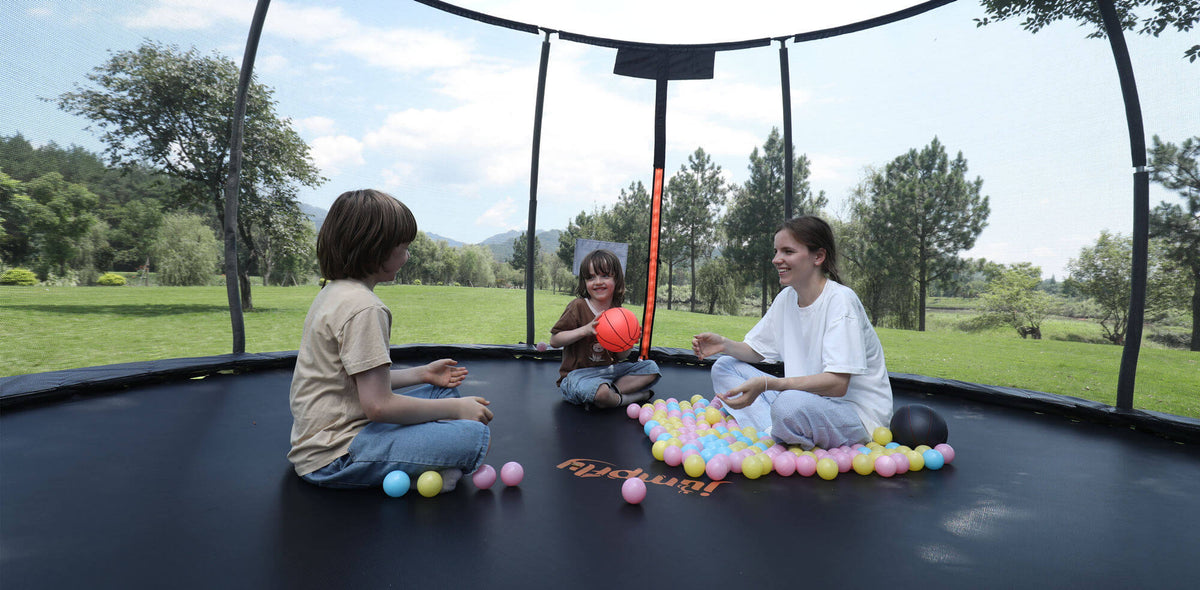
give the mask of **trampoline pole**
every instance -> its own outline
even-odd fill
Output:
[[[1131,410],[1135,385],[1136,371],[1143,329],[1147,280],[1149,217],[1149,171],[1147,167],[1145,136],[1139,98],[1130,57],[1113,0],[1097,0],[1118,72],[1126,113],[1134,172],[1131,289],[1125,342],[1123,348],[1118,380],[1116,405],[1118,409]]]
[[[240,300],[237,252],[237,227],[240,177],[242,166],[243,135],[248,89],[250,83],[258,45],[270,0],[258,0],[249,33],[241,66],[230,135],[228,173],[224,189],[224,265],[233,336],[232,352],[236,354],[245,353],[245,333],[243,311]]]
[[[546,30],[541,49],[537,92],[536,96],[532,148],[526,249],[526,324],[527,330],[526,345],[534,345],[534,270],[535,260],[537,192],[539,169],[541,132],[545,92],[545,87],[550,47],[550,32]]]
[[[665,75],[656,80],[654,170],[651,200],[651,214],[647,258],[647,286],[641,334],[639,359],[644,360],[648,359],[652,346],[652,334],[656,305],[663,188],[665,167],[666,118],[668,79]]]
[[[793,196],[794,192],[793,167],[793,147],[789,65],[786,39],[780,39],[780,47],[779,52],[781,80],[783,111],[785,170],[784,168],[785,184],[784,200],[785,206],[785,220],[793,218]]]

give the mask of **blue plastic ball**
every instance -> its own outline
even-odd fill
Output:
[[[892,441],[885,445],[885,448],[890,449],[894,449],[902,446],[897,442]]]
[[[944,456],[939,451],[932,449],[925,451],[922,455],[925,463],[924,468],[932,470],[938,470],[944,466]]]
[[[405,472],[398,470],[390,472],[386,475],[383,481],[383,488],[386,494],[392,497],[400,497],[404,495],[409,491],[411,484],[410,476]]]

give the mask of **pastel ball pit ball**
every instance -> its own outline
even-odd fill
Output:
[[[478,469],[472,477],[473,484],[479,489],[488,489],[494,484],[497,479],[497,474],[495,469],[491,465],[485,464]]]
[[[523,479],[524,473],[523,467],[518,462],[508,462],[501,467],[500,477],[501,481],[507,486],[516,486],[520,484]]]
[[[834,459],[827,457],[817,460],[816,470],[817,474],[823,479],[828,480],[832,480],[836,478],[839,472],[838,464]]]
[[[596,331],[596,338],[602,347],[611,352],[621,352],[631,349],[641,335],[641,330],[636,318],[632,312],[622,307],[614,307],[605,311],[597,318]]]
[[[898,408],[891,419],[890,429],[895,441],[907,446],[914,448],[921,445],[926,445],[932,447],[947,441],[948,437],[948,428],[945,420],[930,407],[919,404],[912,404]]]
[[[943,443],[935,446],[934,449],[942,454],[945,464],[949,464],[953,462],[955,455],[954,449],[948,444]]]
[[[417,484],[417,489],[420,494],[427,498],[431,498],[437,495],[441,491],[443,484],[443,479],[440,473],[433,471],[426,471],[419,476]]]
[[[627,503],[636,505],[643,501],[646,497],[647,491],[644,481],[635,477],[626,479],[622,485],[621,493],[623,498]]]
[[[389,473],[385,476],[382,486],[386,494],[392,497],[400,497],[406,494],[412,484],[409,475],[402,471],[397,470]]]
[[[634,403],[628,405],[626,410],[627,416],[631,419],[637,419],[640,413],[641,409],[639,405]]]
[[[944,458],[938,450],[930,449],[922,453],[925,469],[938,470],[944,466]]]

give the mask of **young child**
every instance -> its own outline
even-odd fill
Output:
[[[832,230],[826,222],[811,215],[788,220],[774,236],[774,263],[783,288],[765,315],[740,343],[710,332],[693,337],[693,350],[700,359],[719,353],[727,355],[716,360],[711,371],[714,389],[740,423],[754,427],[785,443],[828,448],[868,441],[875,428],[888,424],[892,410],[892,395],[881,344],[856,293],[840,283],[836,263],[836,250]],[[779,379],[748,364],[766,359],[783,362],[785,376]]]
[[[551,331],[550,346],[563,348],[558,384],[565,401],[589,407],[609,408],[647,401],[653,393],[649,388],[661,378],[656,362],[648,360],[627,361],[629,350],[616,354],[603,348],[596,339],[596,321],[600,314],[611,307],[620,307],[624,298],[625,284],[619,258],[611,251],[600,249],[588,253],[581,262],[575,300],[571,301]]]
[[[490,432],[487,425],[493,416],[484,398],[459,396],[456,387],[464,381],[468,371],[449,358],[410,368],[391,371],[389,341],[393,315],[373,291],[376,284],[392,280],[409,257],[408,248],[418,232],[416,222],[408,207],[388,194],[369,189],[345,192],[334,201],[317,237],[317,255],[322,275],[328,282],[317,295],[307,314],[290,392],[290,405],[294,420],[288,457],[298,476],[315,485],[339,488],[378,487],[389,472],[402,469],[414,480],[426,470],[442,471],[444,492],[453,489],[463,473],[472,473],[482,462],[489,448]],[[393,389],[421,384],[415,389],[399,395]]]

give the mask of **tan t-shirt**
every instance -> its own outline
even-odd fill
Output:
[[[390,363],[389,342],[392,318],[389,309],[364,283],[354,280],[336,280],[329,283],[318,293],[307,315],[290,392],[290,405],[294,420],[290,438],[291,448],[288,456],[298,475],[306,475],[325,466],[346,453],[355,435],[369,422],[361,407],[353,375]]]
[[[614,353],[604,349],[593,334],[565,346],[562,352],[562,362],[560,366],[560,377],[556,383],[560,385],[562,380],[570,371],[580,368],[612,365],[626,358],[630,352]],[[584,298],[576,298],[570,302],[557,322],[550,330],[551,334],[575,329],[592,322],[597,314],[593,312]]]

